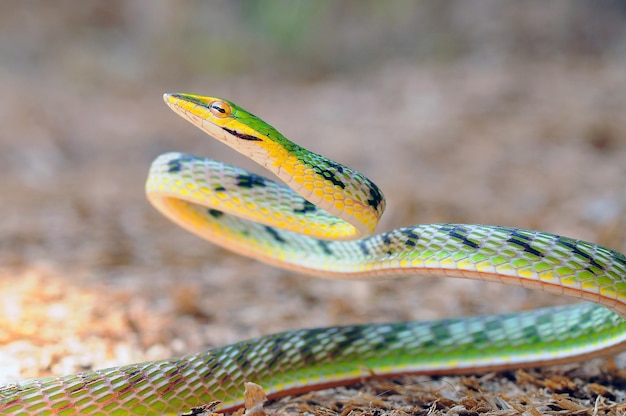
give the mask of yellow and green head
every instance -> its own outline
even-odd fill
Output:
[[[273,127],[254,115],[233,103],[227,100],[220,98],[178,93],[164,93],[164,100],[168,106],[178,114],[189,120],[193,124],[210,135],[266,167],[270,154],[274,160],[277,153],[288,152],[294,152],[298,146],[289,141]]]
[[[363,236],[372,232],[385,206],[384,198],[379,188],[362,174],[345,166],[303,148],[288,140],[272,126],[244,109],[225,99],[187,94],[164,94],[165,103],[177,113],[205,132],[266,168],[287,183],[292,189],[310,202],[345,220],[353,220],[360,224],[356,236]]]

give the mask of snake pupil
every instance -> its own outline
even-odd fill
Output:
[[[222,101],[214,101],[209,105],[209,109],[213,115],[220,118],[224,118],[230,116],[231,112],[231,107],[226,102]]]

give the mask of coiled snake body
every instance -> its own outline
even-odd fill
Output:
[[[400,374],[433,374],[479,372],[573,361],[623,350],[626,342],[626,257],[621,253],[587,242],[541,232],[495,226],[454,224],[417,225],[371,236],[386,203],[379,188],[362,174],[294,144],[265,122],[227,100],[183,94],[165,94],[164,100],[174,111],[204,131],[267,168],[286,183],[288,187],[238,168],[188,154],[168,153],[154,160],[146,185],[148,199],[162,213],[186,229],[238,253],[299,272],[342,278],[372,278],[408,275],[436,275],[496,281],[557,293],[595,302],[516,313],[436,321],[371,324],[290,331],[243,342],[187,356],[67,376],[30,380],[0,387],[0,413],[18,415],[147,415],[178,414],[219,399],[226,410],[241,406],[244,381],[254,381],[276,395],[348,383],[362,378]]]

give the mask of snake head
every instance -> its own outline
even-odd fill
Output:
[[[268,156],[275,154],[278,149],[285,148],[286,144],[291,143],[274,128],[254,115],[228,100],[220,98],[179,93],[165,93],[164,98],[165,103],[175,112],[203,131],[237,151],[249,157],[258,163],[267,167]]]
[[[219,98],[177,93],[164,94],[164,100],[169,107],[194,125],[267,169],[290,186],[292,190],[311,203],[346,220],[356,219],[360,227],[349,238],[368,235],[372,233],[385,207],[384,197],[378,187],[360,173],[322,156],[309,151],[290,141],[269,124],[228,100]]]

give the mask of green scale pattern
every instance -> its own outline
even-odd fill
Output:
[[[527,361],[535,365],[547,356],[563,358],[567,355],[585,353],[588,340],[594,340],[595,346],[609,346],[624,341],[625,321],[605,308],[592,304],[548,308],[515,314],[507,314],[435,321],[370,324],[298,330],[271,335],[188,356],[68,376],[34,380],[0,388],[0,409],[3,415],[133,415],[178,414],[218,399],[226,406],[240,402],[244,380],[260,384],[270,393],[311,384],[337,381],[348,376],[357,379],[379,373],[430,373],[455,367],[454,373],[467,372],[485,363],[513,364],[519,368]],[[509,362],[502,351],[514,351],[518,358]]]
[[[476,278],[475,272],[488,273],[493,281],[499,276],[519,278],[518,284],[531,286],[533,281],[551,284],[546,289],[562,293],[562,287],[571,288],[588,294],[590,299],[597,299],[597,294],[622,302],[626,297],[626,257],[620,253],[595,244],[543,232],[500,226],[457,224],[427,224],[401,228],[355,241],[324,241],[224,213],[217,216],[215,211],[191,202],[183,202],[181,208],[208,225],[208,229],[215,228],[219,236],[226,236],[238,246],[247,247],[261,259],[274,259],[282,265],[316,275],[330,274],[348,278],[355,273],[383,274],[388,277],[410,274],[433,274]],[[288,215],[298,214],[308,221],[331,224],[340,220],[323,210],[310,208],[308,202],[284,185],[262,177],[263,186],[240,187],[235,179],[248,172],[239,168],[205,159],[172,153],[154,161],[150,177],[158,177],[176,161],[181,161],[181,172],[167,172],[180,174],[181,183],[201,178],[212,189],[219,186],[227,188],[230,196],[246,202],[271,200],[272,210]]]

